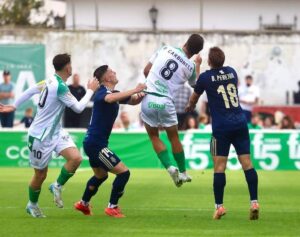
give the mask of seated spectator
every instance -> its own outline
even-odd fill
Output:
[[[127,131],[131,128],[130,125],[131,125],[130,122],[129,116],[127,111],[122,111],[120,114],[120,119],[122,127],[125,131]]]
[[[276,128],[275,126],[273,117],[269,116],[267,116],[263,121],[263,128],[266,129],[272,129]]]
[[[248,123],[248,128],[251,129],[262,129],[262,121],[260,115],[257,113],[253,113],[251,119],[250,123]]]
[[[29,128],[31,124],[32,123],[34,118],[33,117],[33,109],[31,108],[27,108],[25,111],[25,116],[21,119],[20,123],[24,123],[26,128]]]
[[[198,129],[198,123],[197,119],[193,116],[192,115],[188,115],[185,120],[183,124],[183,130],[196,129]]]
[[[201,129],[205,129],[208,123],[209,123],[208,118],[209,117],[205,114],[201,114],[199,117],[199,123],[198,128]]]
[[[282,129],[295,129],[295,126],[293,121],[291,117],[287,116],[284,116],[279,125],[279,128]]]

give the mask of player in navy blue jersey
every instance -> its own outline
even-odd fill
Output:
[[[130,173],[128,169],[116,154],[108,148],[109,139],[112,129],[114,123],[118,114],[119,108],[119,104],[125,104],[136,105],[142,101],[144,94],[141,92],[146,88],[146,84],[138,84],[134,89],[123,92],[120,92],[113,90],[118,82],[115,72],[106,65],[103,65],[96,69],[93,76],[98,79],[101,86],[95,93],[93,111],[91,121],[83,143],[85,152],[89,158],[90,165],[94,171],[94,175],[88,181],[81,201],[75,203],[74,207],[86,215],[92,215],[89,203],[91,199],[97,192],[99,187],[108,177],[108,171],[116,175],[116,177],[113,183],[110,199],[108,206],[105,210],[106,214],[113,217],[120,218],[125,217],[118,206],[119,198],[123,195],[125,187],[129,179]]]
[[[249,133],[246,119],[239,103],[237,86],[238,78],[236,71],[231,67],[227,66],[223,66],[225,59],[225,54],[219,47],[214,47],[209,50],[208,61],[210,69],[199,75],[194,92],[190,98],[186,111],[193,111],[198,100],[201,95],[205,90],[208,98],[208,105],[211,113],[212,121],[212,126],[211,153],[213,157],[214,167],[214,180],[213,185],[215,200],[215,208],[214,219],[219,219],[226,214],[226,210],[223,206],[224,189],[226,184],[225,170],[231,144],[233,145],[237,153],[240,164],[241,163],[249,189],[251,205],[250,210],[250,220],[258,219],[259,209],[257,194],[258,178],[256,171],[253,167],[250,157],[250,144]]]

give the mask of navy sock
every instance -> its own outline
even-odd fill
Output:
[[[98,178],[94,176],[90,178],[86,185],[86,188],[82,197],[82,200],[85,202],[89,202],[92,197],[93,196],[97,193],[99,186],[109,177],[107,176],[103,178],[99,179]]]
[[[215,200],[215,204],[223,204],[224,189],[226,184],[226,178],[225,173],[214,173],[214,178],[213,185]]]
[[[117,175],[116,176],[115,180],[114,180],[111,194],[110,199],[110,204],[117,205],[118,203],[119,198],[123,195],[125,186],[129,180],[130,174],[129,170],[127,171]]]
[[[248,187],[250,195],[250,200],[258,200],[257,194],[258,192],[258,176],[256,171],[253,167],[252,169],[246,170],[244,171],[246,180],[248,184]]]

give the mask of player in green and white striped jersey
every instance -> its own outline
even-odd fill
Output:
[[[69,54],[59,54],[54,57],[53,64],[56,72],[54,76],[46,80],[42,81],[36,85],[26,90],[16,101],[14,105],[0,105],[0,112],[6,112],[13,111],[21,104],[36,94],[40,94],[39,101],[37,108],[37,113],[28,131],[28,145],[30,152],[29,156],[31,165],[35,171],[29,186],[29,201],[26,208],[28,213],[35,217],[45,217],[38,205],[39,196],[42,184],[47,176],[48,164],[51,160],[53,150],[57,155],[61,155],[66,159],[66,163],[62,168],[59,176],[55,182],[48,187],[54,196],[54,202],[59,208],[63,208],[63,202],[61,196],[62,187],[74,174],[81,162],[82,158],[78,149],[67,132],[62,129],[61,120],[62,115],[66,106],[78,113],[82,112],[91,98],[94,92],[99,86],[98,80],[94,79],[89,81],[86,95],[79,101],[71,94],[65,82],[72,75],[71,59]]]

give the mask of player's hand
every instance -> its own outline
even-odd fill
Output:
[[[195,64],[200,65],[201,65],[202,61],[202,58],[200,54],[197,54],[194,60]]]
[[[134,90],[135,90],[135,93],[139,93],[146,89],[147,88],[146,84],[142,83],[139,83]]]
[[[88,83],[87,88],[90,89],[95,92],[99,87],[99,82],[94,76],[94,78],[88,81]]]
[[[145,96],[145,93],[141,92],[139,93],[137,93],[136,96],[136,102],[139,103],[142,101]]]
[[[189,103],[186,107],[185,110],[185,112],[193,112],[195,109],[195,105],[193,105]]]
[[[3,113],[8,113],[12,112],[16,110],[15,106],[11,105],[6,105],[0,104],[0,112]]]

